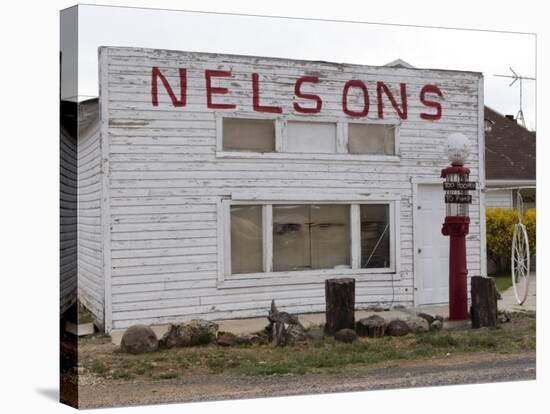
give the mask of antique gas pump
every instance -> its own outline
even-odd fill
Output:
[[[445,192],[446,215],[442,230],[443,235],[450,236],[449,253],[449,320],[468,320],[467,277],[466,236],[469,231],[469,205],[472,201],[472,197],[468,191],[476,189],[476,182],[469,182],[469,169],[463,166],[469,152],[469,145],[468,138],[460,133],[453,133],[448,137],[447,152],[451,165],[441,171],[441,177],[446,179],[443,185]]]

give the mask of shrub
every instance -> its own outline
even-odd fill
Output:
[[[535,256],[536,252],[536,209],[532,208],[525,211],[524,216],[522,221],[526,227],[527,234],[528,234],[530,254]]]
[[[497,266],[498,272],[501,273],[510,266],[511,248],[515,224],[517,223],[517,210],[512,210],[497,208],[490,208],[486,209],[487,250],[490,258],[494,261]],[[524,214],[522,221],[525,224],[529,240],[530,253],[535,255],[536,243],[536,209],[528,209]]]

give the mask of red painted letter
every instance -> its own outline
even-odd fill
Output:
[[[369,98],[367,88],[363,82],[359,80],[349,80],[345,85],[343,90],[342,105],[344,113],[350,116],[359,117],[363,117],[368,115],[369,109]],[[358,111],[352,110],[348,108],[347,99],[350,87],[356,87],[361,89],[363,93],[364,101],[364,106],[362,111]]]
[[[174,107],[184,107],[186,104],[186,94],[187,84],[186,69],[182,68],[179,68],[180,86],[180,93],[181,97],[179,101],[173,91],[167,80],[164,76],[160,71],[158,67],[154,66],[152,69],[152,79],[151,90],[152,106],[158,106],[158,78],[160,78],[165,88],[171,99],[172,103]]]
[[[275,106],[264,106],[260,105],[260,99],[259,80],[259,76],[256,72],[252,74],[253,98],[253,107],[254,111],[258,112],[271,113],[282,113],[282,108]]]
[[[237,106],[234,104],[212,103],[212,94],[226,94],[230,91],[226,88],[222,87],[212,87],[211,81],[212,77],[231,77],[231,72],[229,71],[209,70],[205,70],[206,91],[207,101],[207,107],[211,109],[232,109]]]
[[[420,93],[420,99],[423,104],[428,107],[435,108],[437,113],[433,114],[421,113],[420,115],[421,119],[430,120],[437,120],[441,118],[442,114],[442,108],[440,103],[426,99],[425,95],[428,93],[432,93],[438,95],[439,97],[443,97],[441,90],[435,85],[425,85],[422,89]]]
[[[389,99],[392,106],[395,110],[401,119],[407,119],[407,104],[406,83],[400,83],[400,90],[402,106],[402,109],[400,109],[393,95],[387,86],[382,82],[377,82],[377,93],[378,115],[380,119],[384,118],[383,104],[382,97],[382,91],[386,94]]]
[[[293,104],[295,111],[300,113],[311,114],[315,114],[320,112],[322,107],[322,102],[321,98],[317,95],[313,94],[308,94],[302,93],[300,89],[302,84],[305,82],[315,83],[319,83],[319,78],[312,76],[303,76],[296,81],[295,88],[295,96],[299,98],[307,99],[312,100],[316,102],[316,106],[313,108],[306,108],[302,107],[299,103],[295,102]]]

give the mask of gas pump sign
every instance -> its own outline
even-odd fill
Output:
[[[448,190],[459,190],[463,191],[476,190],[476,183],[474,182],[462,181],[454,181],[452,182],[443,182],[443,189],[447,191]]]
[[[470,195],[458,194],[445,194],[445,203],[467,204],[471,204],[472,202],[472,196]]]

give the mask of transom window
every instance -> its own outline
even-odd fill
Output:
[[[273,272],[288,272],[327,269],[375,269],[391,271],[395,269],[394,259],[395,255],[394,229],[394,202],[344,204],[346,203],[253,204],[235,203],[227,201],[229,223],[226,223],[226,267],[225,274],[239,274]]]
[[[395,155],[395,125],[374,124],[350,123],[348,126],[348,145],[349,153],[356,154],[370,154]]]
[[[265,152],[271,152],[275,151],[275,125],[273,120],[250,119],[230,118],[223,118],[223,149],[227,151],[242,151]]]
[[[314,122],[289,121],[286,125],[286,134],[284,134],[284,143],[283,148],[285,152],[310,153],[335,153],[337,142],[337,130],[336,123]]]

